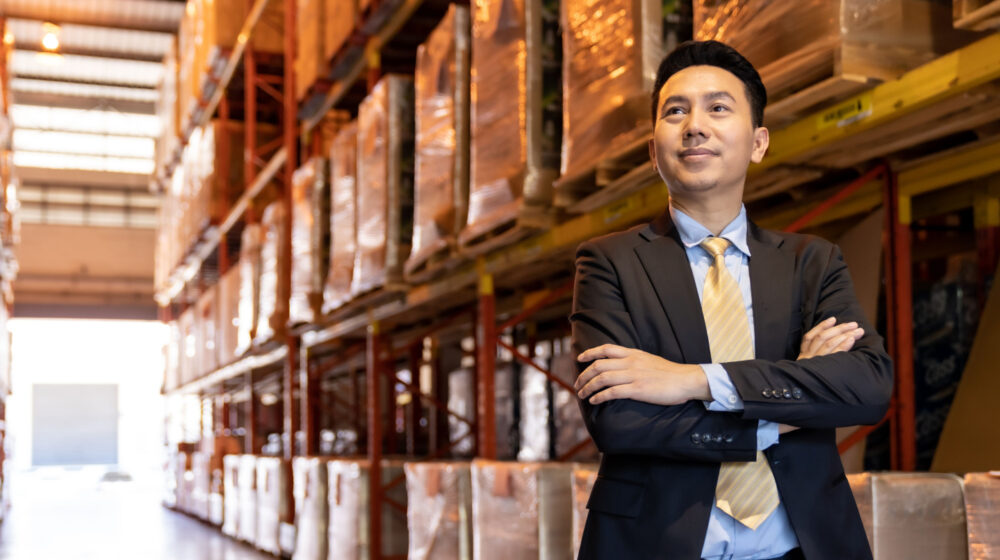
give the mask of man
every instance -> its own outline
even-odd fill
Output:
[[[588,504],[590,510],[581,545],[580,559],[691,559],[730,560],[796,558],[840,560],[872,558],[866,536],[836,449],[835,427],[877,423],[887,410],[892,384],[891,364],[880,338],[864,317],[838,247],[815,237],[762,230],[746,219],[742,196],[749,163],[762,160],[770,137],[762,124],[766,93],[757,71],[738,52],[718,42],[691,42],[681,45],[661,62],[652,98],[654,129],[649,155],[672,195],[668,210],[650,224],[585,242],[579,247],[572,326],[581,372],[576,384],[585,421],[604,458]]]

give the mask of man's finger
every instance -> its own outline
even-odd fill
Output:
[[[830,317],[820,322],[807,332],[803,338],[803,342],[810,341],[814,338],[821,332],[826,329],[835,324],[836,318],[834,317]]]
[[[603,359],[596,360],[587,367],[578,377],[573,387],[578,390],[588,382],[595,376],[603,372],[611,370],[623,369],[625,366],[620,359]]]
[[[832,339],[841,336],[845,333],[857,328],[857,323],[851,322],[829,328],[820,333],[814,341],[815,344],[823,345]]]
[[[586,362],[604,358],[623,358],[627,356],[630,350],[624,347],[612,344],[605,344],[593,348],[587,349],[577,357],[578,362]]]
[[[631,398],[631,389],[634,385],[628,384],[618,385],[606,389],[593,396],[589,399],[590,404],[595,405],[612,400],[628,398]]]
[[[578,395],[581,399],[585,399],[597,392],[603,389],[632,382],[631,378],[626,372],[618,370],[604,372],[596,376],[579,390]]]

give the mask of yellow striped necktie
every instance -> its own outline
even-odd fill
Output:
[[[753,359],[754,355],[749,323],[740,289],[724,263],[724,253],[730,242],[722,237],[709,237],[700,244],[714,260],[705,279],[702,301],[702,308],[708,336],[713,364]],[[716,489],[716,506],[753,531],[774,511],[779,503],[779,496],[773,475],[766,459],[759,450],[753,462],[722,462]]]

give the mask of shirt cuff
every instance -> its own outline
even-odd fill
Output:
[[[708,380],[712,401],[705,401],[706,408],[710,411],[718,412],[739,411],[743,410],[744,404],[727,372],[721,364],[700,364]]]
[[[764,420],[759,420],[757,432],[757,447],[758,451],[762,451],[779,442],[779,424],[775,422]]]

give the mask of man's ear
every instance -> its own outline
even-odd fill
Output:
[[[753,146],[751,154],[751,161],[754,163],[760,163],[765,155],[769,145],[769,130],[762,126],[756,128],[754,131],[754,135]]]
[[[648,139],[648,147],[649,157],[652,163],[654,170],[658,173],[656,153],[654,141],[653,139]]]

